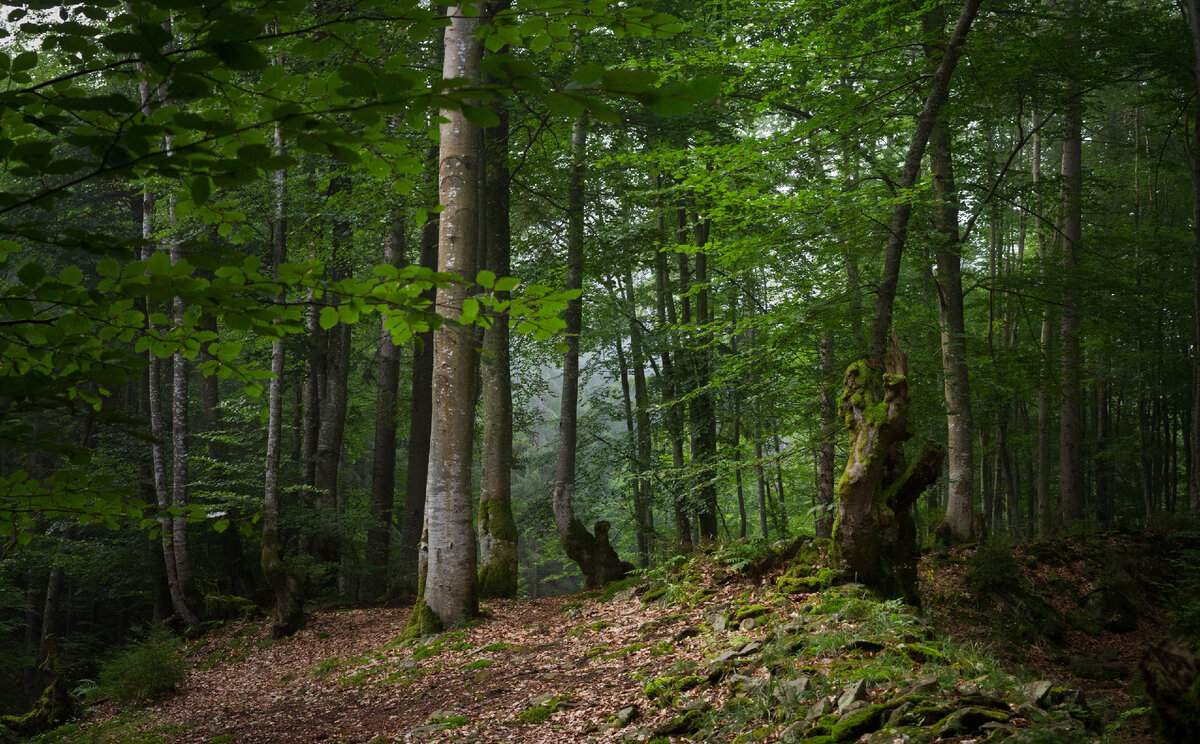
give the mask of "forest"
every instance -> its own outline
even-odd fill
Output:
[[[648,604],[666,595],[717,633],[758,616],[709,606],[732,578],[776,587],[781,624],[789,597],[832,591],[842,614],[859,586],[905,629],[936,619],[941,577],[959,573],[987,602],[1039,583],[1015,576],[1044,563],[1080,607],[1058,613],[1076,632],[1125,633],[1120,597],[1136,597],[1151,635],[1120,649],[1126,683],[1157,689],[1143,648],[1171,629],[1181,645],[1154,646],[1200,676],[1200,563],[1200,107],[1200,10],[1196,0],[500,0],[444,6],[411,0],[89,0],[61,3],[32,0],[0,8],[0,611],[0,737],[40,735],[98,700],[124,701],[113,676],[140,651],[191,652],[237,623],[259,623],[265,648],[333,632],[329,612],[403,608],[402,637],[423,649],[571,594]],[[1158,731],[1179,742],[1200,728],[1200,702],[1193,687],[1188,724],[1158,709]],[[805,739],[849,742],[878,729],[813,731]],[[827,676],[839,712],[881,696],[847,698]],[[1143,716],[1152,703],[1134,696],[1121,716]],[[971,734],[970,728],[934,731],[941,742]],[[545,715],[569,715],[560,696]]]

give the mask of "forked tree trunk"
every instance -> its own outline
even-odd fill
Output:
[[[901,445],[907,438],[908,389],[906,360],[894,336],[886,354],[901,261],[912,205],[906,198],[895,205],[888,234],[883,275],[879,288],[867,358],[851,365],[845,373],[841,413],[849,431],[850,447],[846,468],[838,487],[839,505],[834,537],[834,556],[858,579],[886,593],[916,601],[916,536],[910,508],[925,487],[936,479],[944,454],[928,443],[911,465],[905,467]],[[931,130],[948,95],[950,79],[981,0],[966,0],[933,77],[904,162],[898,190],[905,192],[915,185]]]
[[[570,301],[565,314],[567,351],[564,357],[558,455],[552,497],[552,508],[556,526],[567,556],[577,563],[589,588],[599,587],[624,576],[633,566],[621,560],[611,545],[608,536],[609,524],[604,521],[597,522],[591,533],[576,516],[573,507],[576,470],[577,423],[579,371],[579,337],[582,326],[582,300],[577,298]],[[575,123],[572,136],[573,163],[570,175],[568,200],[567,289],[581,289],[583,269],[584,211],[584,174],[586,150],[586,119],[582,115]]]

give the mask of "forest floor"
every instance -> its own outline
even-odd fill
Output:
[[[813,543],[793,544],[776,559],[720,554],[597,592],[551,598],[488,602],[486,620],[420,642],[403,639],[408,607],[317,611],[293,638],[273,642],[265,620],[231,622],[188,647],[188,677],[173,695],[133,712],[101,707],[87,718],[42,738],[44,742],[176,742],[180,744],[312,744],[320,743],[646,741],[825,742],[1157,742],[1129,687],[1140,651],[1166,628],[1163,612],[1148,602],[1129,628],[1113,633],[1079,609],[1113,571],[1112,555],[1123,554],[1121,573],[1143,587],[1154,578],[1138,574],[1136,555],[1141,546],[1084,543],[1084,548],[1065,541],[1046,554],[1016,556],[1016,583],[998,575],[981,583],[977,567],[993,565],[995,557],[970,550],[930,555],[922,565],[924,617],[898,602],[877,600],[857,585],[830,586]],[[1107,568],[1092,559],[1107,554]]]

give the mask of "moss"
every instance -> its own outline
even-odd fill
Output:
[[[611,652],[611,648],[606,645],[599,645],[588,649],[583,656],[588,659],[594,659],[605,655]]]
[[[940,705],[925,705],[916,707],[902,716],[899,722],[901,724],[914,724],[920,726],[931,726],[941,721],[954,711],[951,707]]]
[[[433,635],[442,631],[443,625],[441,620],[426,603],[423,599],[418,599],[411,613],[406,626],[405,637],[410,638],[419,638]]]
[[[895,648],[910,660],[917,663],[931,663],[944,664],[948,663],[948,658],[941,652],[929,646],[921,644],[901,644]]]
[[[758,604],[751,605],[742,607],[737,610],[734,615],[734,620],[739,622],[747,619],[760,617],[770,612],[770,608],[764,605]]]
[[[517,718],[521,723],[532,724],[543,723],[549,719],[555,711],[557,706],[552,703],[550,704],[538,705],[526,709],[518,714]]]
[[[479,567],[477,591],[480,597],[512,598],[516,596],[518,588],[518,533],[509,502],[498,499],[484,499],[479,503],[478,529],[481,544],[486,542],[489,559]]]
[[[607,585],[599,595],[598,600],[602,602],[607,602],[611,601],[619,594],[641,583],[642,579],[635,576],[611,582]]]
[[[786,594],[813,593],[829,588],[837,577],[838,572],[830,567],[818,570],[813,576],[791,576],[785,575],[779,578],[777,582],[779,591]]]
[[[845,716],[838,723],[833,726],[831,733],[835,741],[840,742],[854,741],[864,734],[870,733],[878,730],[881,724],[883,713],[890,708],[885,705],[873,705]]]
[[[643,603],[649,603],[657,600],[666,595],[668,591],[668,587],[664,586],[660,586],[645,593],[642,597]]]
[[[493,659],[484,658],[482,659],[478,659],[463,665],[463,669],[467,671],[487,668],[491,666],[495,663]]]

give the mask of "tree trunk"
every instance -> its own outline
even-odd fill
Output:
[[[947,413],[948,496],[943,524],[938,529],[939,539],[950,545],[974,541],[974,431],[965,343],[958,199],[953,173],[950,132],[944,123],[938,121],[930,133],[929,158],[937,203],[938,225],[941,238],[937,252],[937,285],[945,404]]]
[[[935,480],[944,454],[927,444],[909,468],[903,467],[902,442],[909,437],[906,427],[908,402],[907,363],[893,336],[890,353],[883,352],[889,335],[900,265],[912,204],[906,198],[895,204],[885,249],[885,265],[878,293],[867,358],[851,365],[845,373],[841,412],[850,434],[850,451],[845,471],[838,487],[839,503],[834,538],[834,555],[863,582],[892,595],[899,595],[916,602],[916,533],[909,508],[927,485]],[[915,185],[931,130],[948,95],[950,79],[981,0],[966,0],[932,80],[905,159],[898,187],[903,194]]]
[[[670,484],[671,499],[677,535],[682,549],[686,552],[692,550],[690,518],[687,513],[684,497],[680,483],[684,466],[683,426],[681,404],[677,401],[678,387],[677,377],[670,350],[665,344],[661,353],[662,362],[664,395],[667,400],[665,416],[665,421],[672,448],[672,476]],[[655,255],[657,312],[658,326],[663,329],[676,327],[676,319],[669,278],[669,267],[666,254],[660,249]],[[661,208],[657,210],[658,234],[665,235]]]
[[[648,498],[651,481],[644,475],[650,467],[652,455],[651,423],[649,409],[649,397],[645,372],[645,354],[642,341],[642,328],[637,317],[637,308],[634,298],[632,271],[627,267],[625,273],[625,297],[629,310],[630,342],[634,382],[636,469],[638,476],[635,506],[635,519],[638,531],[639,560],[644,568],[649,565],[654,530],[652,514]]]
[[[1064,279],[1063,284],[1061,326],[1061,394],[1059,428],[1059,491],[1063,525],[1082,520],[1084,503],[1082,445],[1083,434],[1082,365],[1080,319],[1072,284],[1078,271],[1082,223],[1082,117],[1081,90],[1072,84],[1064,110],[1064,133],[1062,165],[1063,252],[1060,259]],[[1075,16],[1080,11],[1076,2],[1068,7],[1068,15]]]
[[[280,526],[281,498],[280,480],[283,406],[282,394],[286,346],[282,337],[272,342],[271,365],[272,376],[268,386],[268,412],[263,515],[261,562],[264,577],[275,596],[276,603],[271,626],[272,636],[276,638],[290,636],[303,626],[304,616],[303,577],[284,560]],[[275,171],[275,209],[273,229],[273,262],[276,267],[285,262],[287,246],[285,201],[286,189],[286,170]],[[275,153],[282,156],[284,150],[281,126],[275,125]],[[286,293],[280,292],[276,299],[280,302],[286,301]]]
[[[418,555],[423,532],[431,428],[432,424],[433,331],[426,331],[417,335],[412,354],[411,392],[409,404],[409,431],[405,491],[398,559],[401,568],[398,583],[406,589],[416,592],[418,588]],[[422,228],[419,243],[419,262],[422,267],[436,270],[438,261],[439,213],[431,212]],[[428,154],[429,166],[426,171],[431,181],[437,169],[438,149],[432,146]],[[432,307],[435,299],[435,290],[431,289],[422,294],[422,299]]]
[[[703,329],[698,335],[698,348],[691,356],[691,363],[693,395],[689,403],[689,414],[692,431],[691,449],[694,468],[698,477],[698,505],[697,520],[701,538],[712,541],[717,540],[718,520],[717,492],[713,467],[716,457],[716,418],[712,392],[709,388],[711,373],[711,333]],[[708,240],[709,222],[698,220],[695,230],[695,243],[698,249],[694,261],[694,279],[696,287],[695,325],[706,330],[712,319],[709,300],[706,246]]]
[[[393,342],[386,317],[381,320],[379,362],[376,391],[376,409],[370,497],[368,507],[370,522],[367,530],[365,555],[367,572],[361,585],[362,595],[365,599],[377,599],[386,596],[391,534],[394,521],[395,475],[397,455],[397,422],[401,349]],[[388,229],[384,239],[384,263],[400,268],[404,263],[405,228],[396,211],[403,206],[394,206],[389,210]]]
[[[833,352],[833,333],[827,330],[821,340],[818,351],[820,383],[819,388],[820,422],[821,437],[818,449],[817,472],[815,538],[832,538],[835,493],[835,446],[834,439],[837,423],[837,404],[832,380],[834,367]]]
[[[1191,401],[1188,484],[1189,510],[1194,517],[1200,515],[1200,110],[1197,110],[1192,131],[1193,137],[1191,145],[1191,176],[1193,191],[1193,241],[1195,246],[1192,259],[1192,352],[1190,356],[1191,368]],[[1200,95],[1200,9],[1196,0],[1186,0],[1186,19],[1191,37],[1193,57],[1191,67],[1194,78],[1196,95]]]
[[[633,566],[622,561],[612,547],[608,537],[609,523],[598,521],[592,534],[574,514],[573,503],[576,469],[577,423],[579,372],[579,341],[582,325],[582,300],[577,298],[570,301],[565,314],[567,350],[564,357],[558,451],[552,500],[552,508],[557,529],[567,556],[578,564],[588,589],[602,586],[625,575]],[[569,179],[568,208],[567,290],[578,290],[582,288],[584,227],[584,185],[586,146],[586,117],[581,115],[574,124],[572,136],[573,161]]]
[[[509,325],[507,316],[500,315],[484,333],[482,369],[483,429],[480,504],[477,529],[480,556],[479,593],[481,597],[515,597],[518,589],[518,532],[511,508],[511,476],[513,456],[513,428]],[[508,109],[501,101],[492,107],[501,122],[484,131],[485,205],[485,267],[499,277],[510,276],[510,180],[507,162],[509,151]],[[511,0],[493,3],[493,12],[511,7]],[[507,300],[506,292],[497,295]]]
[[[471,328],[455,324],[472,289],[452,284],[438,292],[438,306],[446,320],[434,333],[434,370],[432,394],[435,409],[432,421],[425,516],[428,533],[428,559],[422,595],[413,615],[422,635],[444,626],[457,625],[477,615],[476,545],[472,519],[472,448],[474,436],[477,364],[476,336]],[[479,128],[467,120],[461,109],[442,110],[439,173],[439,196],[443,209],[439,229],[438,269],[469,279],[476,277],[481,201],[478,191],[481,153]],[[480,19],[465,15],[465,4],[450,8],[450,25],[444,32],[443,79],[464,78],[478,84],[480,47],[474,35]]]
[[[314,483],[317,511],[323,526],[323,532],[313,538],[313,558],[319,562],[338,565],[341,559],[341,534],[338,493],[338,484],[348,402],[348,381],[350,369],[351,326],[340,322],[329,330],[326,384],[322,402],[315,457]],[[334,281],[349,277],[350,225],[344,217],[339,216],[332,225],[333,248],[326,270],[327,278]],[[349,178],[336,175],[330,183],[329,196],[347,192],[350,187]]]
[[[1046,540],[1053,534],[1055,512],[1051,490],[1052,474],[1052,443],[1051,436],[1053,425],[1052,400],[1052,354],[1055,340],[1053,311],[1048,303],[1043,310],[1039,340],[1041,354],[1037,408],[1037,448],[1036,465],[1037,535],[1039,539]],[[1037,231],[1038,253],[1043,276],[1048,276],[1053,243],[1047,239],[1045,222],[1040,217]],[[1034,152],[1031,165],[1031,179],[1036,195],[1040,179],[1040,168],[1042,145],[1040,134],[1034,134]],[[1040,130],[1041,123],[1035,113],[1033,117],[1033,129]]]

